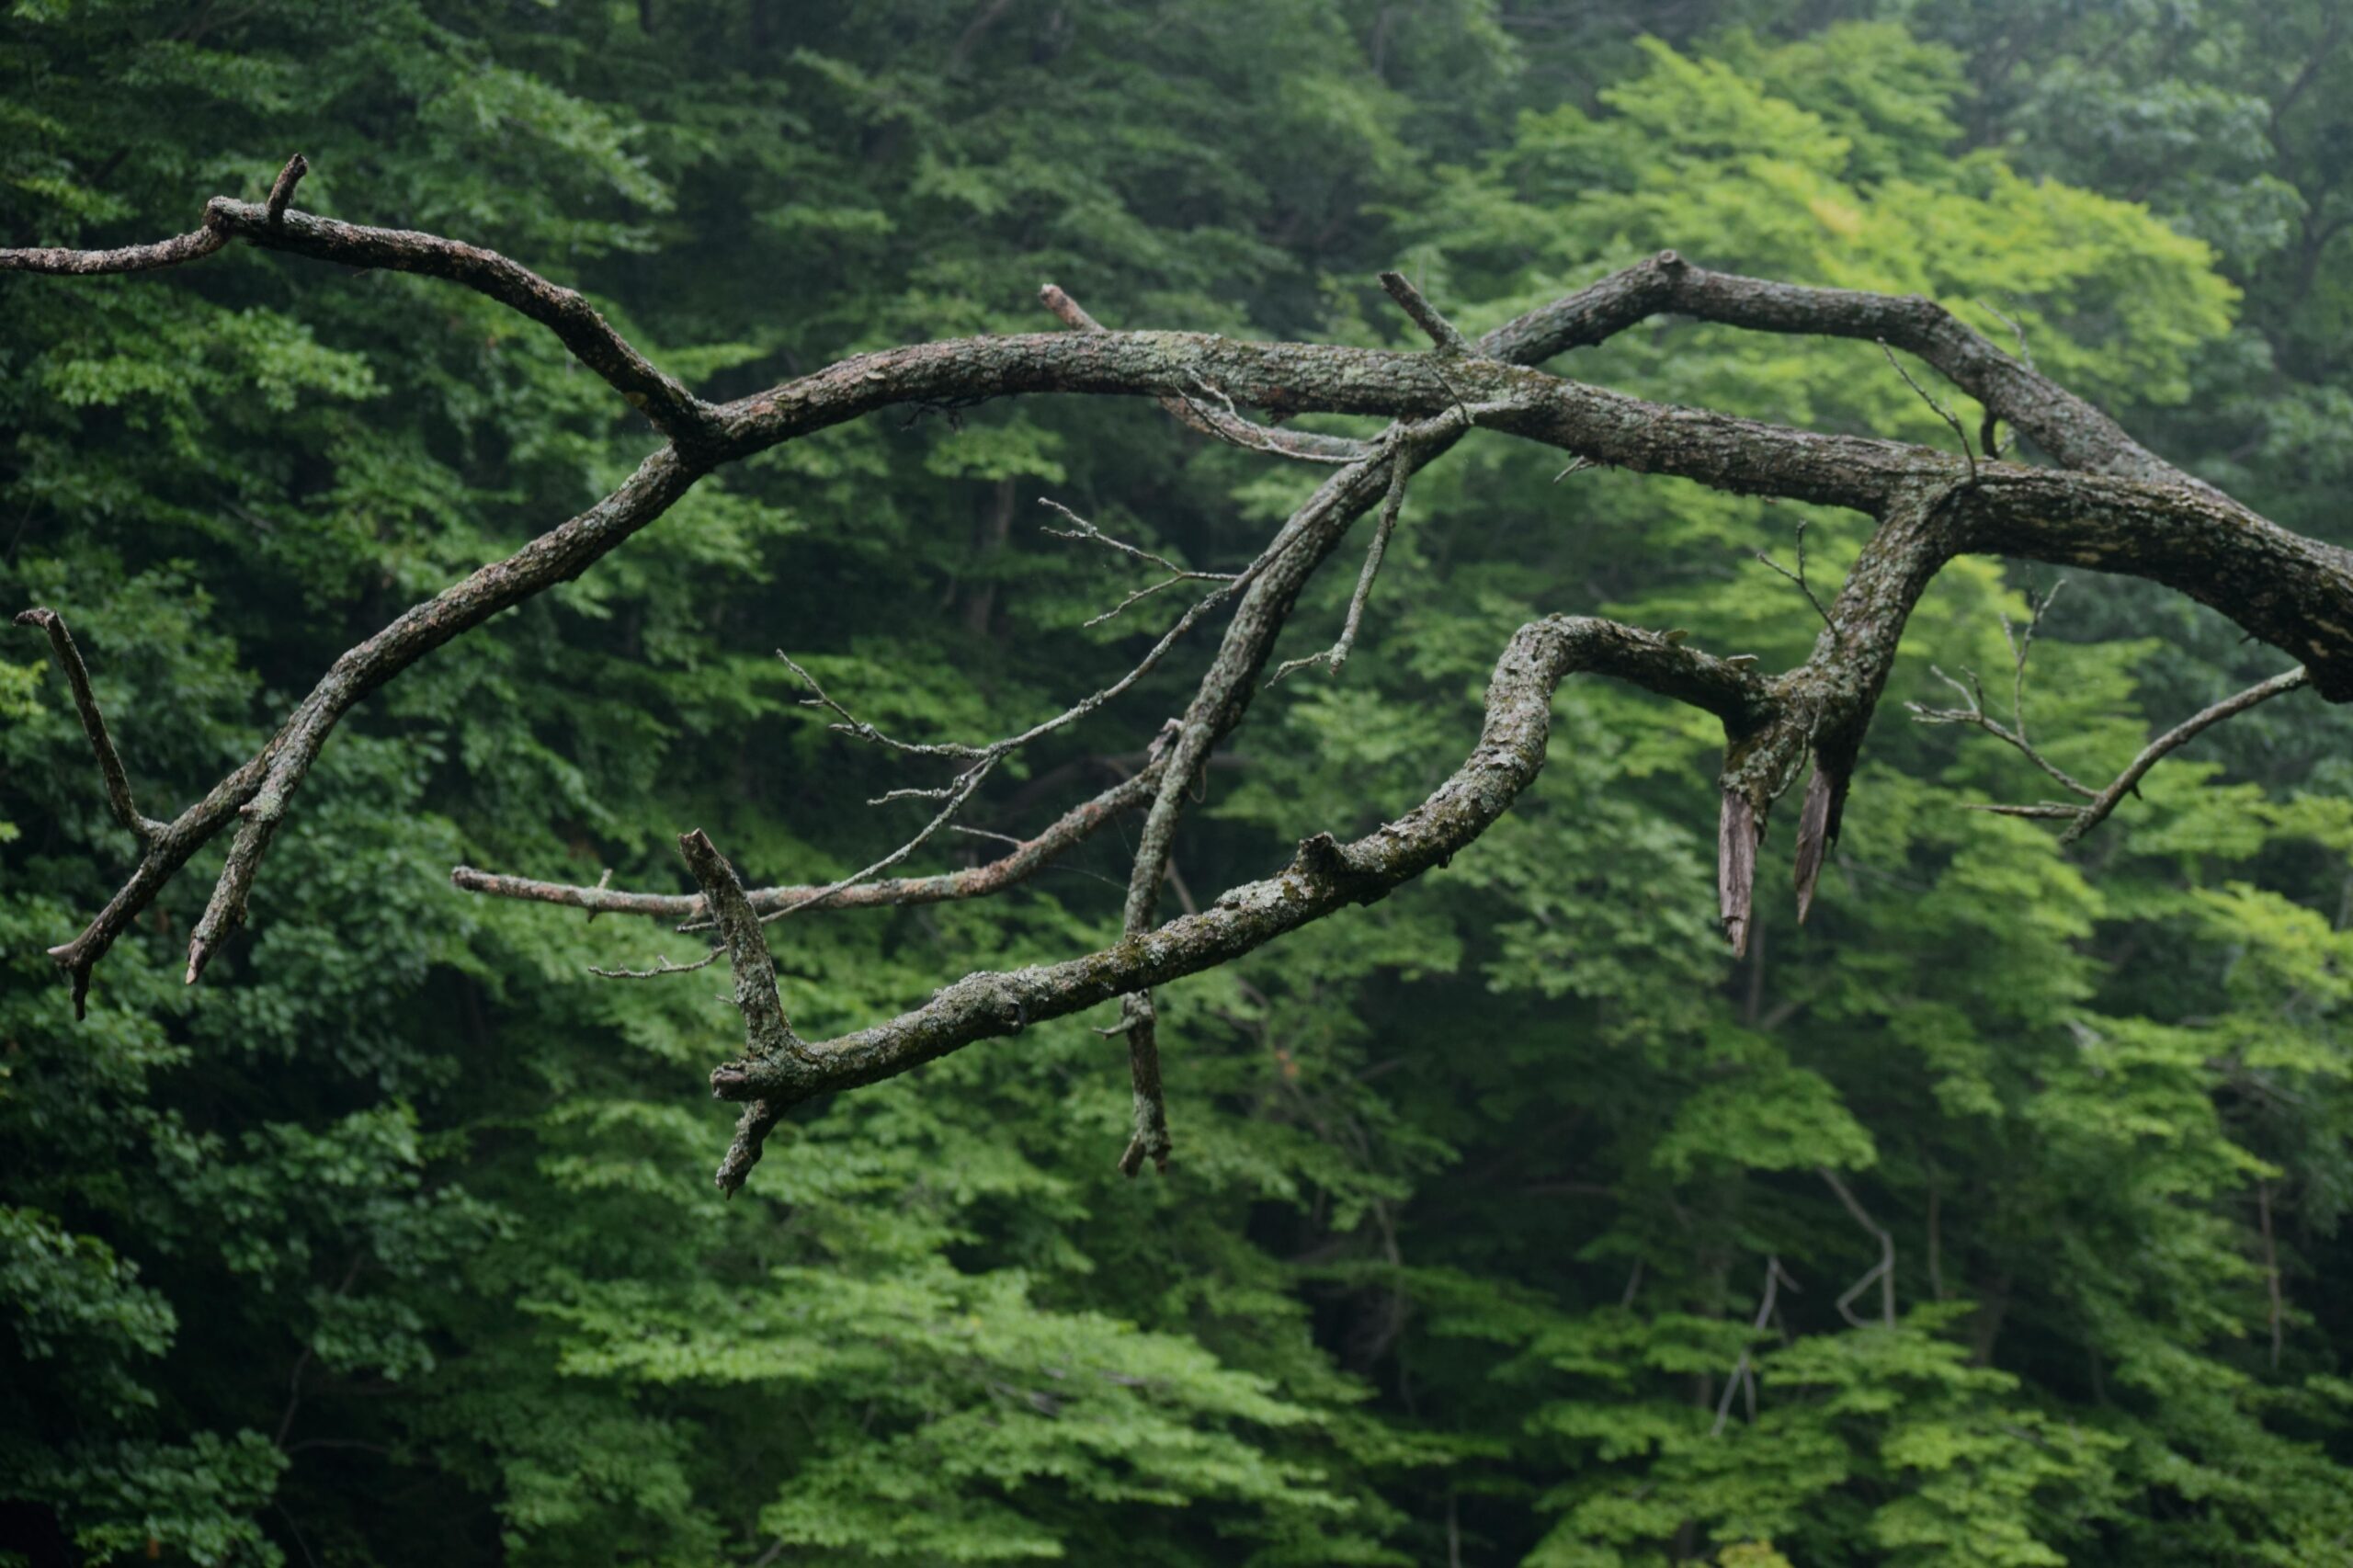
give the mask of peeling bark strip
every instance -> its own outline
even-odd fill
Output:
[[[1608,675],[1715,714],[1726,731],[1719,844],[1719,906],[1735,952],[1752,930],[1756,854],[1774,805],[1810,765],[1793,869],[1800,918],[1811,908],[1873,714],[1918,594],[1956,553],[1998,553],[2143,577],[2180,590],[2286,653],[2301,666],[2211,708],[2154,741],[2103,791],[2060,778],[2087,804],[1997,808],[2068,820],[2068,840],[2098,824],[2155,761],[2216,722],[2307,684],[2330,701],[2353,700],[2353,553],[2280,528],[2141,448],[2110,418],[1928,301],[1790,285],[1709,271],[1665,252],[1469,341],[1400,274],[1381,282],[1435,347],[1426,352],[1245,342],[1198,333],[1109,331],[1051,284],[1041,297],[1072,333],[945,341],[871,352],[726,405],[706,403],[638,353],[585,299],[493,252],[435,235],[356,225],[292,209],[308,161],[295,154],[261,204],[215,198],[197,232],[120,250],[0,250],[0,270],[84,276],[145,271],[201,260],[233,241],[349,267],[421,273],[474,290],[546,327],[668,439],[606,499],[404,614],[336,661],[263,748],[168,823],[142,816],[74,642],[54,610],[28,609],[17,621],[44,632],[69,684],[115,817],[141,845],[134,869],[79,937],[52,949],[82,1014],[94,964],[197,851],[234,823],[227,861],[189,944],[190,983],[242,922],[272,838],[332,729],[359,700],[435,647],[585,568],[662,515],[710,468],[890,406],[1048,392],[1151,397],[1195,431],[1269,455],[1337,469],[1248,565],[1186,611],[1126,675],[1040,724],[987,744],[892,743],[818,691],[860,738],[966,765],[951,786],[912,790],[947,802],[918,838],[843,883],[747,891],[699,832],[680,840],[699,896],[574,887],[457,869],[452,881],[467,891],[717,926],[734,971],[747,1051],[711,1078],[722,1097],[748,1101],[718,1177],[724,1191],[740,1186],[783,1109],[810,1096],[888,1077],[958,1047],[1121,997],[1137,1114],[1123,1169],[1168,1153],[1151,986],[1222,963],[1342,906],[1380,897],[1475,840],[1541,767],[1552,687],[1571,672]],[[1608,621],[1557,617],[1521,629],[1495,669],[1480,749],[1422,807],[1348,845],[1318,834],[1277,877],[1230,891],[1211,908],[1158,925],[1157,902],[1188,789],[1246,711],[1302,588],[1358,518],[1380,508],[1376,535],[1336,642],[1310,660],[1339,676],[1409,479],[1477,426],[1537,441],[1598,463],[1865,512],[1879,525],[1828,608],[1795,575],[1826,624],[1805,663],[1772,676]],[[1147,807],[1118,945],[1059,965],[963,978],[901,1018],[813,1046],[792,1034],[762,922],[806,906],[870,907],[983,896],[1026,880],[1121,812]],[[1982,404],[1981,459],[1959,416],[1914,382],[1961,436],[1961,452],[1814,432],[1632,398],[1532,368],[1665,312],[1757,331],[1847,337],[1912,353]],[[1156,666],[1202,618],[1231,608],[1221,646],[1150,766],[989,864],[939,876],[876,880],[947,824],[1008,751],[1091,715]],[[1394,423],[1370,442],[1289,431],[1245,416],[1243,408],[1383,415]],[[2057,467],[1999,461],[1991,433],[2006,421]],[[1973,707],[1923,718],[1976,723],[2040,758],[2024,735],[1987,720]],[[1892,1249],[1876,1274],[1892,1312]]]

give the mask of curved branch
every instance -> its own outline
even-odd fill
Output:
[[[637,352],[578,291],[555,284],[494,251],[422,233],[369,227],[222,197],[208,205],[207,225],[265,248],[353,267],[420,274],[450,281],[482,293],[548,328],[576,358],[615,388],[662,433],[681,445],[696,446],[717,436],[717,412]]]
[[[927,1005],[873,1028],[809,1046],[806,1057],[790,1062],[748,1055],[712,1073],[714,1094],[726,1100],[765,1100],[772,1110],[810,1097],[888,1078],[974,1041],[997,1037],[1226,962],[1351,903],[1370,903],[1448,859],[1482,835],[1540,773],[1550,729],[1552,691],[1571,672],[1604,674],[1704,708],[1732,726],[1751,727],[1775,708],[1765,682],[1743,666],[1677,645],[1657,635],[1599,619],[1563,617],[1532,623],[1513,636],[1490,680],[1481,742],[1461,767],[1419,806],[1361,838],[1344,844],[1320,834],[1303,842],[1291,864],[1272,877],[1230,890],[1207,908],[1080,959],[1014,971],[975,973],[943,989]]]
[[[1226,403],[1223,412],[1190,395],[1165,395],[1157,400],[1164,410],[1188,428],[1244,449],[1310,462],[1339,465],[1361,460],[1370,452],[1365,444],[1346,437],[1278,429],[1244,419],[1219,390],[1203,383],[1203,389],[1213,392]],[[1108,330],[1063,289],[1050,282],[1040,287],[1040,299],[1050,312],[1074,330],[1097,334]]]
[[[1489,335],[1497,352],[1520,363],[1537,363],[1565,348],[1593,344],[1657,313],[1673,312],[1738,328],[1778,334],[1881,341],[1915,354],[2068,469],[2203,486],[2135,442],[2104,412],[1998,347],[1924,295],[1891,296],[1855,290],[1790,284],[1700,267],[1666,250]],[[1551,352],[1533,352],[1544,338],[1559,343]]]
[[[207,205],[202,229],[155,244],[103,251],[53,248],[0,249],[0,269],[63,275],[123,274],[171,267],[213,254],[235,237],[264,247],[353,267],[415,273],[443,278],[483,293],[545,326],[583,363],[612,385],[662,433],[678,443],[696,446],[717,434],[716,411],[639,354],[577,291],[556,285],[495,252],[426,233],[366,227],[289,210],[291,196],[311,165],[298,152],[279,172],[265,202],[256,204],[217,196]]]
[[[667,447],[648,459],[622,486],[597,505],[413,608],[340,657],[266,747],[151,837],[131,876],[76,937],[48,951],[74,978],[78,1016],[93,966],[186,862],[233,819],[241,819],[236,844],[190,947],[190,980],[199,974],[228,930],[242,922],[255,873],[290,798],[337,722],[353,705],[434,648],[559,581],[571,579],[664,512],[690,487],[699,473]]]
[[[2108,418],[1927,302],[1775,284],[1699,269],[1666,253],[1487,334],[1466,352],[1427,301],[1416,317],[1443,347],[1435,354],[1237,341],[1205,334],[1086,331],[916,345],[868,354],[720,408],[702,403],[644,360],[583,300],[495,254],[430,235],[358,227],[290,210],[299,158],[263,205],[216,199],[201,233],[130,251],[0,253],[0,267],[60,272],[142,269],[206,255],[230,238],[348,265],[426,273],[472,288],[541,323],[673,437],[615,495],[404,615],[337,661],[267,746],[174,821],[151,829],[133,873],[82,936],[51,952],[74,976],[77,1011],[96,960],[190,856],[236,816],[239,831],[189,949],[191,981],[244,913],[257,866],[328,733],[355,702],[433,647],[582,569],[662,513],[708,468],[888,406],[1049,392],[1149,396],[1259,450],[1306,445],[1351,460],[1290,519],[1248,571],[1193,608],[1146,663],[1214,606],[1234,600],[1234,617],[1170,744],[1131,890],[1129,936],[1108,954],[1017,976],[972,976],[908,1018],[833,1043],[819,1069],[721,1070],[728,1097],[755,1097],[737,1155],[796,1094],[866,1081],[1039,1016],[1034,977],[1061,975],[1056,1005],[1065,1011],[1220,960],[1356,896],[1376,896],[1475,835],[1533,770],[1522,716],[1418,816],[1350,846],[1311,839],[1290,874],[1232,895],[1240,901],[1149,930],[1182,790],[1242,714],[1301,588],[1359,517],[1459,437],[1473,405],[1483,426],[1555,446],[1586,461],[1685,477],[1713,487],[1851,507],[1881,519],[1806,664],[1771,682],[1599,622],[1545,622],[1523,631],[1514,653],[1552,671],[1595,667],[1692,700],[1726,717],[1724,917],[1735,934],[1747,923],[1756,841],[1772,804],[1813,759],[1797,860],[1801,910],[1838,828],[1848,778],[1911,606],[1929,576],[1957,551],[1990,551],[2128,573],[2180,589],[2302,662],[2307,681],[2333,702],[2353,699],[2353,554],[2279,528],[2147,454]],[[2050,471],[1649,403],[1526,368],[1665,311],[1758,330],[1881,339],[1919,356],[2075,472]],[[1401,424],[1368,450],[1292,437],[1242,420],[1236,407],[1378,415]],[[1519,712],[1528,679],[1506,663],[1494,687],[1500,707]],[[1124,683],[995,748],[1000,751],[1086,714]],[[128,788],[93,733],[110,801],[124,816]]]

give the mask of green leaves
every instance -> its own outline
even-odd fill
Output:
[[[1059,711],[1158,635],[1157,599],[1084,629],[1144,579],[1035,530],[1040,494],[1188,564],[1245,561],[1316,480],[1197,439],[1149,407],[1036,403],[864,422],[732,470],[583,578],[440,650],[360,709],[304,789],[241,936],[193,995],[177,983],[202,862],[108,960],[78,1030],[43,960],[128,863],[59,680],[29,641],[0,660],[0,1499],[49,1506],[91,1560],[603,1562],[830,1562],[2054,1563],[2329,1561],[2347,1530],[2339,1221],[2351,1203],[2340,722],[2286,699],[2170,757],[2080,851],[1966,805],[2040,799],[2058,786],[1984,733],[1901,722],[1972,670],[2002,709],[2026,584],[1989,560],[1955,562],[1915,616],[1808,928],[1779,892],[1794,801],[1771,813],[1751,954],[1733,964],[1711,919],[1714,725],[1598,681],[1564,687],[1547,775],[1475,849],[1414,886],[1160,996],[1177,1156],[1166,1180],[1113,1173],[1129,1111],[1122,1047],[1070,1019],[797,1113],[734,1204],[707,1187],[727,1126],[702,1078],[741,1031],[719,978],[608,985],[585,968],[699,957],[699,936],[453,892],[449,864],[685,892],[674,835],[702,825],[756,882],[821,881],[888,849],[939,770],[831,732],[774,655],[780,646],[891,733],[970,742]],[[1929,7],[1805,33],[1790,15],[1631,44],[1572,9],[1332,5],[708,6],[505,12],[427,6],[15,6],[0,23],[0,213],[14,235],[97,244],[183,231],[214,189],[254,196],[295,145],[313,159],[304,207],[494,244],[587,296],[700,392],[737,397],[866,347],[1048,327],[1033,291],[1051,278],[1114,324],[1405,343],[1371,277],[1396,265],[1473,331],[1665,245],[1742,271],[1932,296],[2267,508],[2332,528],[2345,450],[2336,75],[2313,6]],[[186,271],[109,283],[0,282],[0,596],[69,616],[146,810],[169,812],[264,740],[294,691],[389,617],[591,501],[650,449],[644,426],[540,331],[464,291],[235,249]],[[1416,801],[1468,747],[1495,649],[1534,615],[1598,609],[1776,668],[1803,655],[1819,617],[1756,552],[1792,562],[1793,509],[1559,462],[1476,438],[1416,480],[1344,680],[1305,673],[1260,696],[1179,838],[1172,910]],[[1119,829],[988,903],[801,915],[773,927],[787,1009],[812,1039],[892,1015],[964,971],[1061,958],[1114,932],[1128,847]],[[2105,779],[2156,729],[2265,674],[2211,616],[2081,580],[2037,638],[2023,709],[2038,745],[2084,779]],[[1566,373],[1675,401],[1949,447],[1952,435],[1873,348],[1655,322],[1577,356]],[[970,825],[1019,838],[1120,770],[1187,698],[1203,642],[1105,713],[1006,767]],[[1329,642],[1355,574],[1336,559],[1303,594],[1284,657]],[[1865,537],[1859,518],[1808,515],[1809,582],[1826,599]],[[934,846],[926,872],[996,853],[978,840]]]

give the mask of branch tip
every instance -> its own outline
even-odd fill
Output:
[[[1439,352],[1467,356],[1476,355],[1476,347],[1400,272],[1390,270],[1379,273],[1379,280],[1386,292],[1431,340]]]
[[[297,152],[287,162],[274,182],[265,203],[266,221],[273,229],[281,226],[296,187],[311,167],[302,153]]]

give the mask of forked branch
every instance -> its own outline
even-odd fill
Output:
[[[2290,654],[2301,667],[2205,711],[2154,742],[2112,786],[2096,791],[2045,766],[2086,804],[2014,811],[2072,817],[2069,837],[2094,826],[2154,761],[2219,720],[2306,683],[2334,702],[2353,698],[2353,555],[2275,526],[2141,449],[2110,418],[1928,301],[1781,284],[1709,271],[1665,252],[1470,341],[1398,274],[1381,281],[1435,347],[1416,352],[1105,329],[1058,289],[1042,297],[1073,332],[921,344],[861,355],[730,404],[707,404],[649,362],[578,295],[494,253],[434,235],[362,227],[295,210],[299,156],[259,204],[216,198],[198,233],[120,251],[0,251],[0,269],[73,275],[153,270],[202,258],[235,241],[341,265],[417,273],[472,288],[542,324],[669,437],[613,494],[398,618],[337,660],[259,751],[169,823],[142,817],[63,625],[44,610],[19,619],[48,632],[90,739],[110,808],[142,846],[131,874],[79,937],[52,950],[82,1006],[94,963],[198,849],[234,824],[225,866],[189,945],[191,981],[245,916],[259,867],[321,748],[354,705],[437,646],[584,570],[660,516],[710,469],[884,408],[1046,392],[1152,397],[1190,427],[1251,450],[1336,465],[1336,472],[1230,580],[1088,534],[1170,572],[1166,583],[1216,579],[1125,674],[1046,720],[991,742],[897,742],[809,684],[854,736],[957,766],[949,782],[892,791],[945,802],[914,840],[845,881],[748,892],[699,835],[681,842],[700,894],[637,893],[456,871],[457,885],[486,893],[715,925],[736,971],[747,1050],[712,1076],[722,1096],[748,1102],[720,1181],[733,1191],[783,1108],[812,1095],[884,1078],[963,1044],[1122,997],[1138,1113],[1128,1168],[1167,1153],[1150,987],[1227,960],[1350,903],[1380,897],[1473,840],[1540,767],[1552,686],[1573,670],[1605,674],[1711,712],[1723,722],[1719,905],[1735,951],[1750,931],[1757,855],[1774,805],[1811,765],[1795,858],[1802,916],[1839,825],[1860,746],[1917,596],[1955,553],[1995,553],[2129,574],[2180,590]],[[1215,746],[1241,722],[1302,590],[1360,517],[1379,517],[1338,642],[1319,659],[1337,670],[1353,644],[1410,479],[1477,426],[1608,466],[1865,513],[1877,527],[1829,605],[1796,575],[1826,624],[1804,663],[1772,676],[1609,622],[1552,619],[1521,630],[1495,670],[1480,750],[1421,807],[1353,844],[1311,836],[1285,871],[1163,925],[1157,907],[1181,813]],[[1146,807],[1118,944],[1097,954],[1011,975],[969,975],[900,1019],[813,1046],[786,1025],[760,924],[795,907],[916,903],[1002,891],[1134,807]],[[1914,354],[2035,444],[2056,466],[2036,468],[1948,451],[1662,405],[1542,372],[1537,364],[1668,312],[1745,329],[1852,338]],[[882,877],[946,828],[1009,752],[1089,718],[1160,666],[1208,616],[1230,610],[1220,645],[1152,766],[988,865],[933,877]],[[1931,722],[1971,722],[2038,758],[2021,711],[2028,628],[2013,640],[2012,722],[1990,720],[1977,687]],[[1370,442],[1280,429],[1283,416],[1317,412],[1381,416],[1391,428]],[[1959,418],[1915,381],[1912,385],[1959,430]],[[1870,1224],[1833,1174],[1824,1174],[1861,1223]],[[1892,1312],[1892,1254],[1880,1277]]]
[[[1934,725],[1962,725],[1982,730],[2013,748],[2081,801],[2024,804],[1968,802],[1964,808],[1995,814],[2066,823],[2059,841],[2063,846],[2076,842],[2101,824],[2158,761],[2212,726],[2278,697],[2311,684],[2310,671],[2302,667],[2289,670],[2212,704],[2153,739],[2108,786],[2097,789],[2079,780],[2047,756],[2029,736],[2024,712],[2029,658],[2037,631],[2063,584],[2057,584],[2038,600],[2029,597],[2030,613],[2021,628],[2002,616],[2001,626],[2014,665],[2010,723],[2006,725],[1986,713],[1982,682],[1970,671],[1964,683],[1932,665],[1935,674],[1963,697],[1964,707],[1938,709],[1907,702],[1916,722]]]

